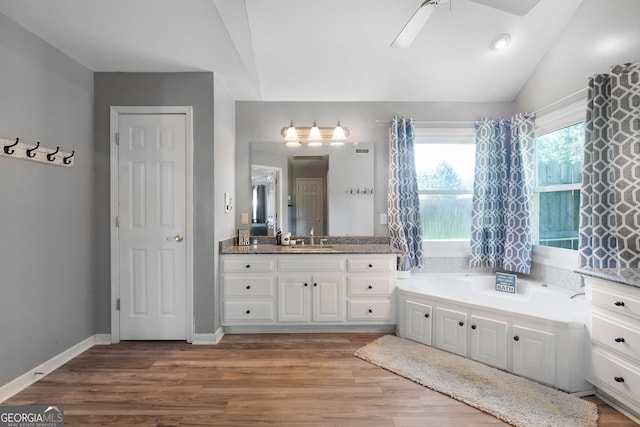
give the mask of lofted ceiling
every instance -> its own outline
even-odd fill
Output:
[[[94,72],[154,72],[213,71],[235,99],[273,101],[441,101],[472,102],[513,101],[538,64],[571,19],[582,0],[542,0],[525,16],[514,15],[466,0],[455,0],[439,5],[411,47],[407,49],[395,49],[389,45],[423,0],[38,0],[0,0],[0,12]],[[511,44],[503,52],[489,49],[491,40],[500,33],[511,33]]]

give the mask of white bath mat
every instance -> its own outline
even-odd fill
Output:
[[[592,403],[557,390],[459,356],[408,340],[389,335],[386,335],[356,351],[355,356],[436,391],[440,392],[518,427],[596,427],[598,415],[596,405]]]

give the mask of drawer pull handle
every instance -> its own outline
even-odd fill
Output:
[[[373,289],[373,287],[374,286],[370,285],[369,284],[368,289]]]
[[[617,337],[619,338],[615,338],[615,342],[620,343],[624,343],[625,341],[625,339],[621,337]]]
[[[617,301],[613,304],[616,306],[621,307],[625,306],[625,303],[622,301]]]
[[[475,324],[471,326],[471,329],[475,330],[477,327]]]
[[[462,321],[461,320],[458,324],[460,325],[458,326],[464,326],[464,322]]]
[[[252,312],[250,310],[246,310],[246,314],[250,314]]]
[[[314,287],[317,287],[319,285],[316,283],[314,283]]]
[[[519,339],[519,335],[518,337],[517,335],[513,337],[514,341],[519,341],[520,337]]]
[[[371,268],[374,266],[372,264],[368,264],[368,267]]]
[[[369,314],[373,313],[373,310],[372,309],[368,309],[368,313],[371,313]]]
[[[429,313],[425,313],[424,316],[425,318],[429,318],[430,316],[430,314]]]
[[[246,268],[250,268],[250,264],[248,264],[244,267]]]
[[[307,287],[308,287],[308,283],[304,283],[304,286]]]
[[[247,285],[246,288],[247,290],[251,289],[251,285]]]
[[[623,383],[624,382],[624,378],[623,377],[619,377],[617,376],[613,378],[615,379],[614,380],[619,383]]]

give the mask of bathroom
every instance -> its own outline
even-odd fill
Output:
[[[11,2],[0,2],[0,51],[8,59],[0,69],[1,106],[0,135],[76,150],[75,166],[67,170],[0,158],[0,180],[9,184],[0,189],[2,211],[0,251],[2,255],[1,297],[0,358],[3,362],[0,384],[5,384],[90,337],[109,342],[115,303],[111,290],[111,253],[109,107],[113,105],[194,105],[194,212],[193,219],[194,279],[193,318],[195,339],[211,342],[220,328],[220,314],[215,302],[220,292],[218,280],[218,242],[236,235],[243,213],[250,213],[250,164],[252,144],[281,141],[281,129],[291,123],[333,125],[339,120],[350,130],[350,139],[373,145],[371,184],[353,184],[357,187],[373,189],[373,194],[363,196],[372,204],[367,222],[373,236],[386,236],[388,230],[381,217],[387,210],[389,121],[395,116],[412,117],[417,120],[450,122],[472,122],[481,117],[509,117],[520,111],[536,111],[553,104],[539,114],[540,118],[585,99],[586,78],[595,73],[606,72],[612,65],[640,60],[640,48],[635,1],[584,0],[575,14],[580,20],[570,23],[509,101],[461,101],[445,98],[429,101],[321,101],[252,101],[248,95],[231,96],[233,86],[215,73],[195,71],[181,73],[168,66],[165,72],[114,72],[113,68],[90,69],[53,47],[50,42],[16,22],[20,15],[11,16]],[[535,247],[531,276],[539,281],[580,291],[580,278],[573,270],[578,264],[577,252],[557,252]],[[468,250],[462,243],[434,242],[425,244],[425,272],[468,272]],[[351,222],[361,222],[359,213],[344,219],[347,231]],[[231,194],[230,211],[226,211],[224,193]],[[568,57],[575,58],[575,68],[565,69]],[[590,32],[584,27],[598,19],[600,24]],[[608,40],[607,34],[620,34],[620,40]],[[116,71],[132,71],[125,62]]]

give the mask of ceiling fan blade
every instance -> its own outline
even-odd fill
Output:
[[[409,20],[391,44],[391,47],[398,48],[407,48],[411,46],[419,33],[422,29],[429,18],[433,13],[438,4],[438,0],[425,0]]]
[[[517,15],[522,16],[526,15],[533,7],[535,7],[540,0],[470,0],[470,1],[487,6],[493,8],[501,10],[505,12]]]

